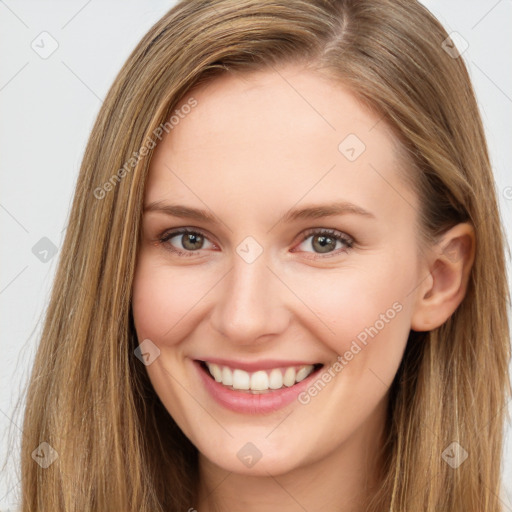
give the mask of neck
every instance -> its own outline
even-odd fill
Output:
[[[350,438],[330,452],[328,456],[296,468],[282,474],[254,476],[229,472],[217,466],[200,454],[199,459],[199,491],[197,508],[199,512],[275,512],[277,505],[280,512],[288,512],[302,510],[316,510],[344,512],[363,512],[366,508],[366,504],[375,492],[380,482],[382,466],[382,452],[385,436],[385,420],[387,408],[387,400],[383,400],[372,419],[358,429]]]

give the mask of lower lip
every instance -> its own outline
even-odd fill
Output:
[[[254,394],[242,391],[237,391],[230,389],[214,380],[201,365],[198,361],[193,361],[194,364],[208,392],[216,402],[226,408],[235,412],[247,414],[264,414],[274,412],[288,405],[297,399],[298,395],[306,389],[317,375],[321,368],[315,371],[302,381],[290,387],[285,387],[278,390],[273,390],[266,393]]]

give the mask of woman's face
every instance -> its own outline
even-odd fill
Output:
[[[146,187],[143,232],[133,290],[133,311],[138,338],[148,355],[146,368],[157,395],[186,435],[209,462],[230,471],[260,475],[281,473],[345,453],[357,454],[383,431],[389,387],[399,366],[411,326],[422,270],[417,254],[416,236],[417,198],[399,178],[397,158],[391,132],[383,120],[363,109],[342,86],[296,66],[273,72],[261,72],[241,77],[225,76],[193,91],[180,105],[168,133],[154,152]]]

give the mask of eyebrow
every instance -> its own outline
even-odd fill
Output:
[[[375,215],[359,206],[346,201],[340,201],[335,203],[312,205],[301,208],[292,208],[283,215],[279,222],[291,222],[299,220],[316,219],[331,216],[349,214],[353,214],[375,219]],[[189,207],[182,205],[165,204],[161,201],[156,201],[144,206],[144,213],[151,212],[157,212],[172,216],[197,220],[210,223],[214,223],[218,221],[215,215],[208,210]]]

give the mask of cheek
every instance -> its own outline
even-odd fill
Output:
[[[198,412],[190,408],[179,387],[175,385],[176,379],[184,381],[183,367],[180,363],[180,341],[186,337],[192,327],[194,307],[206,292],[198,287],[191,274],[162,263],[152,254],[141,251],[134,277],[132,299],[132,309],[136,332],[139,343],[148,338],[160,349],[160,356],[145,368],[154,390],[170,414],[187,433],[191,428],[189,422],[200,421],[195,416]]]
[[[193,309],[204,297],[208,289],[208,280],[196,272],[187,272],[182,269],[173,269],[167,265],[160,263],[149,257],[141,255],[134,278],[132,304],[135,325],[139,339],[152,338],[156,343],[177,344],[184,333],[184,328]]]
[[[361,353],[372,344],[376,346],[374,353],[380,354],[394,350],[399,354],[403,350],[410,328],[411,290],[414,279],[411,272],[397,262],[394,257],[382,258],[372,267],[346,268],[336,273],[316,275],[313,287],[310,279],[297,279],[295,286],[299,294],[307,298],[307,304],[314,314],[309,314],[308,328],[326,345],[338,355],[342,355],[348,351],[347,357]]]

